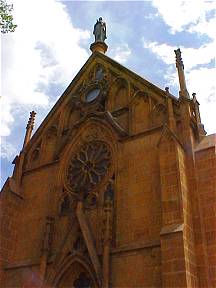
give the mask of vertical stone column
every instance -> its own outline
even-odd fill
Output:
[[[197,149],[195,154],[196,158],[196,174],[198,183],[198,187],[197,191],[199,199],[199,211],[201,211],[201,227],[196,227],[197,236],[197,255],[200,260],[198,263],[200,287],[216,287],[216,218],[216,149],[216,135],[209,135],[207,141],[205,142],[206,146],[204,146],[201,142]]]
[[[23,145],[23,149],[25,148],[29,141],[31,137],[32,131],[34,126],[34,122],[36,113],[33,111],[29,113],[31,114],[30,115],[28,123],[26,127],[26,132]]]
[[[47,264],[48,259],[51,249],[52,231],[52,229],[54,218],[52,217],[46,217],[46,221],[45,228],[43,244],[42,249],[42,253],[40,261],[40,275],[42,280],[44,280],[45,279]]]
[[[159,143],[159,158],[160,166],[161,188],[162,219],[161,240],[162,268],[162,275],[163,287],[197,287],[196,262],[193,247],[193,232],[188,228],[192,227],[188,224],[191,222],[189,211],[188,193],[188,189],[185,162],[185,153],[179,141],[173,133],[166,127]]]
[[[105,214],[104,225],[104,230],[103,249],[103,286],[104,288],[108,288],[109,287],[110,277],[110,256],[111,236],[112,232],[111,231],[111,222],[112,206],[112,202],[110,201],[106,201],[106,205],[104,210]]]
[[[166,90],[167,98],[167,102],[168,118],[168,124],[172,132],[176,133],[176,121],[174,116],[173,105],[172,99],[169,92],[169,87],[166,87],[165,90]]]
[[[104,195],[104,213],[103,234],[103,283],[103,288],[109,288],[110,286],[110,255],[112,236],[112,221],[113,213],[112,213],[114,190],[113,183],[113,179],[110,179],[105,192]]]
[[[97,280],[100,287],[101,283],[101,274],[102,274],[101,270],[101,266],[96,249],[94,243],[93,237],[90,229],[88,224],[86,220],[86,217],[84,212],[83,203],[82,201],[78,201],[77,206],[76,213],[81,230],[83,237],[85,241],[86,246],[88,250],[89,255],[93,266],[97,277]]]
[[[190,99],[189,94],[186,87],[186,84],[184,72],[184,65],[181,56],[181,52],[179,48],[176,50],[174,50],[176,57],[176,66],[178,73],[180,89],[180,97],[186,98]]]
[[[190,240],[189,245],[190,249],[188,250],[194,249],[193,255],[196,254],[195,260],[193,260],[193,270],[196,263],[197,277],[202,288],[203,282],[205,287],[211,287],[209,283],[209,275],[207,267],[207,254],[205,244],[205,237],[203,229],[202,219],[201,202],[200,196],[198,192],[198,185],[196,177],[195,161],[194,148],[197,143],[198,139],[195,138],[194,133],[191,127],[191,103],[193,100],[182,98],[180,100],[181,121],[182,131],[181,137],[185,150],[185,163],[187,177],[187,181],[188,191],[186,201],[187,199],[187,226],[186,233]]]

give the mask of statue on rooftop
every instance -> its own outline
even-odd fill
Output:
[[[107,37],[106,36],[106,24],[102,19],[102,17],[100,17],[99,20],[98,19],[95,25],[94,24],[94,29],[93,33],[95,36],[95,42],[104,42]]]

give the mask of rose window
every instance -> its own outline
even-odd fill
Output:
[[[80,149],[78,153],[70,160],[66,177],[67,182],[73,192],[77,193],[80,192],[84,193],[84,196],[87,196],[88,192],[96,186],[103,178],[107,172],[111,164],[111,153],[109,148],[104,142],[98,141],[92,141],[92,142],[84,144]]]

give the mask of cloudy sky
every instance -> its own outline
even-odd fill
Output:
[[[1,124],[0,128],[1,138],[1,186],[11,173],[13,167],[11,163],[22,147],[26,124],[29,116],[29,111],[33,110],[37,112],[35,129],[36,129],[91,54],[89,47],[93,40],[92,30],[97,18],[102,16],[107,24],[108,43],[109,48],[107,55],[161,88],[169,85],[171,94],[178,96],[178,86],[174,52],[177,47],[181,47],[185,70],[186,78],[189,94],[196,92],[200,105],[202,121],[208,134],[216,133],[216,94],[215,90],[216,76],[215,60],[216,42],[216,0],[160,0],[138,1],[71,1],[41,0],[15,0],[14,5],[14,21],[18,26],[15,33],[1,35],[1,65],[2,69],[1,90]]]

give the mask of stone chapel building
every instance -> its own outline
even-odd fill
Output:
[[[78,288],[139,287],[216,287],[216,212],[215,135],[207,136],[200,119],[199,106],[195,94],[189,95],[186,87],[183,62],[180,49],[175,50],[177,71],[179,78],[180,91],[178,98],[172,95],[167,87],[164,91],[105,55],[107,49],[105,24],[100,17],[94,30],[95,41],[91,46],[92,54],[31,138],[35,112],[31,112],[22,149],[12,163],[15,165],[13,175],[7,179],[1,193],[0,232],[0,287],[73,287]]]

